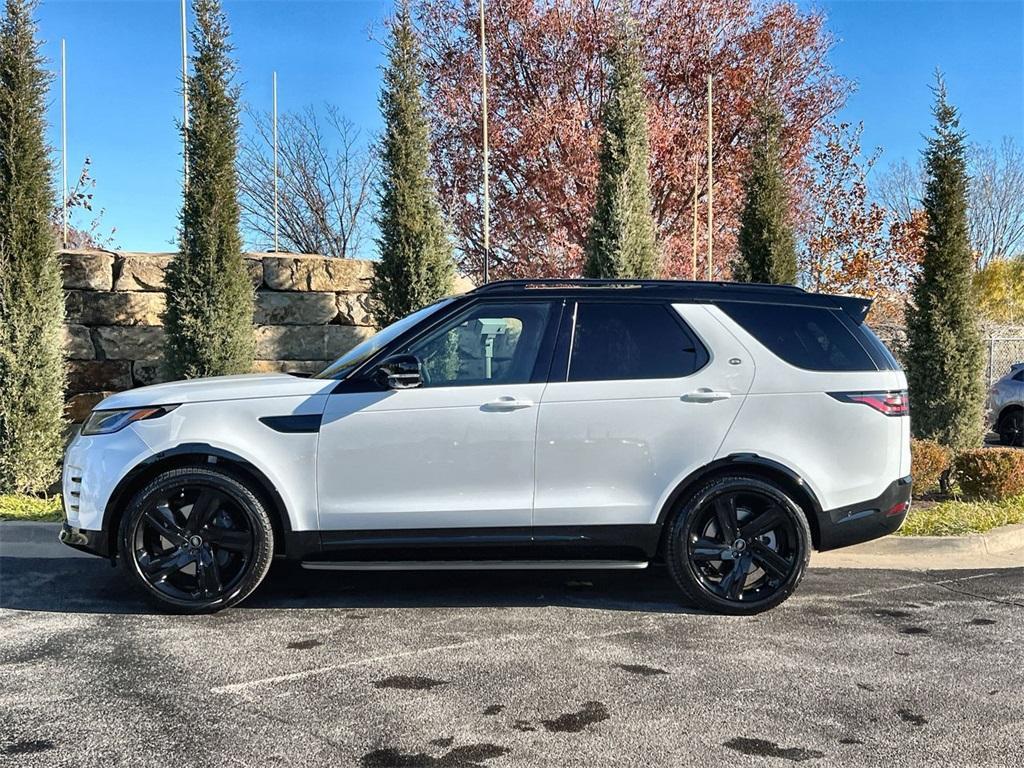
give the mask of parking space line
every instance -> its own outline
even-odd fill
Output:
[[[971,576],[935,581],[926,581],[895,587],[871,590],[851,595],[837,596],[837,599],[849,599],[865,597],[885,593],[905,590],[923,586],[940,586],[946,584],[972,580],[996,575],[995,571],[990,573],[976,574]]]
[[[347,662],[287,674],[220,686],[215,687],[210,689],[213,694],[234,693],[257,687],[298,680],[317,675],[324,674],[350,667],[412,656],[425,653],[457,649],[479,644],[480,640],[472,640],[460,643],[429,647],[379,656],[352,660]]]
[[[265,678],[213,687],[210,692],[216,694],[237,693],[254,688],[295,681],[352,667],[442,651],[455,650],[481,644],[484,640],[472,640],[463,642],[430,647],[358,659],[331,665]],[[631,627],[569,638],[578,641],[599,639],[632,633],[638,629],[635,625]],[[525,641],[534,640],[550,636],[542,633],[532,633],[525,635],[509,635],[497,638],[491,638],[487,642],[491,644],[515,641]]]

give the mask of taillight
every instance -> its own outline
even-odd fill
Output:
[[[902,502],[899,502],[890,507],[885,513],[885,516],[894,516],[905,513],[909,510],[910,503],[906,501]]]
[[[907,391],[902,391],[876,392],[854,392],[828,393],[834,398],[843,402],[857,403],[866,405],[888,416],[909,416],[909,401]]]

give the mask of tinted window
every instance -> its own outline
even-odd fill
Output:
[[[724,302],[719,306],[733,319],[762,344],[783,360],[800,368],[822,371],[872,371],[878,369],[864,348],[833,311],[825,308],[749,303],[736,303]]]
[[[551,304],[528,302],[512,304],[483,304],[472,307],[410,345],[405,351],[417,356],[421,362],[424,387],[527,383],[531,380],[551,311]]]
[[[881,340],[866,324],[861,324],[857,328],[861,335],[863,342],[868,345],[868,351],[875,350],[874,358],[880,369],[885,368],[892,370],[902,370],[902,366],[896,359],[889,348]]]
[[[583,381],[675,378],[689,375],[702,366],[706,360],[706,351],[685,329],[682,322],[671,308],[662,304],[580,302],[577,307],[576,323],[568,374],[568,381]]]
[[[1024,369],[1022,369],[1013,376],[1013,381],[1024,382]]]
[[[451,303],[452,298],[446,298],[403,318],[388,326],[353,348],[313,378],[333,378],[342,379],[396,338],[443,307]]]

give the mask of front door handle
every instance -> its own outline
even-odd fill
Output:
[[[683,395],[681,399],[688,402],[710,402],[732,398],[732,393],[727,391],[718,391],[707,388],[700,388],[692,392]]]
[[[518,398],[510,396],[503,396],[486,403],[482,406],[483,410],[488,411],[511,411],[533,407],[534,403],[532,400]]]

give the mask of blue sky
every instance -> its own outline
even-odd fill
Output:
[[[66,37],[68,58],[69,175],[73,176],[85,155],[91,155],[97,207],[105,208],[104,224],[117,227],[116,244],[128,250],[171,250],[180,200],[180,151],[175,123],[180,114],[178,0],[43,0],[38,16],[53,70],[59,69],[59,40]],[[881,167],[901,157],[915,160],[930,122],[930,85],[936,66],[945,72],[951,97],[961,110],[963,126],[976,141],[996,141],[1008,134],[1024,140],[1024,2],[847,0],[818,2],[801,4],[824,9],[837,42],[832,58],[836,69],[858,85],[841,117],[865,123],[864,148],[884,147]],[[369,134],[379,127],[377,108],[381,49],[370,37],[392,6],[389,0],[226,0],[245,100],[262,109],[271,106],[271,71],[278,70],[280,111],[298,109],[310,104],[336,103],[347,117]],[[59,147],[59,89],[51,91],[51,144]]]

